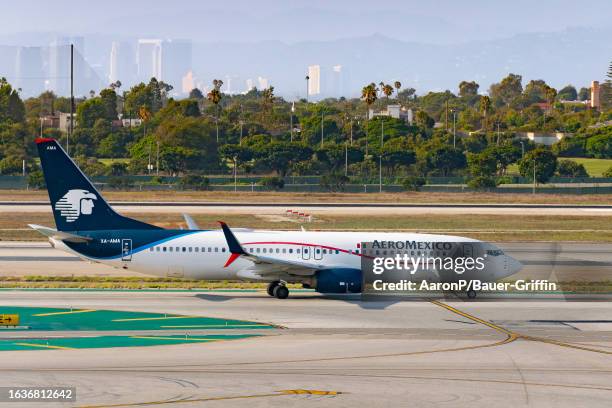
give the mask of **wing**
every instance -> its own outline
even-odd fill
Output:
[[[310,276],[314,274],[319,270],[329,268],[329,265],[293,260],[280,259],[272,257],[257,255],[245,251],[227,224],[223,222],[219,222],[223,230],[230,251],[230,255],[224,267],[231,265],[237,258],[241,257],[254,263],[253,265],[240,272],[239,276],[246,277],[251,277],[270,275],[276,275],[280,273],[303,276]]]

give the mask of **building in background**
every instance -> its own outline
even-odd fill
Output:
[[[600,96],[601,92],[600,85],[598,81],[592,81],[591,85],[590,106],[591,108],[599,110],[601,109],[601,103]]]
[[[45,86],[59,96],[65,96],[70,95],[71,51],[71,45],[74,46],[73,64],[74,68],[74,96],[84,96],[89,94],[91,90],[98,90],[102,88],[106,85],[84,58],[84,51],[85,45],[83,37],[61,37],[51,43],[48,50],[48,70],[44,72],[48,80]]]
[[[312,65],[308,67],[307,74],[309,78],[308,83],[308,96],[320,97],[321,93],[321,65]]]
[[[45,88],[45,74],[43,68],[43,47],[18,47],[15,59],[15,76],[14,87],[21,90],[21,95],[25,97],[35,96],[41,93]]]
[[[111,48],[109,68],[108,82],[113,83],[120,80],[125,87],[130,86],[134,83],[136,74],[136,60],[133,48],[126,42],[112,42]]]
[[[154,77],[161,81],[162,63],[162,44],[163,40],[159,39],[139,39],[138,41],[136,58],[137,68],[137,81],[147,83],[150,79]]]
[[[387,105],[386,109],[378,111],[374,111],[373,109],[369,109],[368,118],[372,119],[375,117],[383,116],[390,117],[403,120],[408,123],[412,124],[414,117],[412,109],[407,109],[398,104]]]
[[[192,44],[190,40],[185,40],[177,39],[173,40],[151,39],[138,39],[137,56],[137,77],[138,81],[147,83],[153,77],[157,79],[173,86],[173,90],[171,93],[177,95],[183,93],[183,79],[192,69]]]

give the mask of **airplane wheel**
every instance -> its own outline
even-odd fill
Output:
[[[470,291],[467,291],[467,295],[469,299],[475,299],[477,295],[476,291],[472,290],[468,290]]]
[[[279,284],[279,282],[277,281],[272,281],[274,282],[270,282],[267,288],[267,291],[268,295],[274,297],[274,290]]]
[[[274,288],[274,296],[279,299],[286,299],[289,295],[289,291],[286,286],[282,285],[279,285]]]

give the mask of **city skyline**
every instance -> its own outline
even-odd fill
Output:
[[[190,86],[206,91],[214,78],[224,79],[223,92],[237,93],[271,84],[278,95],[291,99],[306,98],[306,84],[302,81],[311,66],[320,66],[318,92],[309,92],[309,97],[356,97],[364,84],[374,81],[397,81],[422,93],[448,89],[454,92],[460,80],[474,80],[481,85],[480,92],[485,93],[490,85],[511,72],[522,75],[525,80],[543,79],[556,88],[571,84],[580,87],[603,78],[608,57],[612,52],[612,23],[603,17],[612,7],[608,2],[596,1],[580,6],[564,0],[555,2],[559,7],[551,8],[551,0],[533,4],[520,0],[505,8],[478,0],[466,1],[461,8],[447,0],[436,1],[439,7],[413,2],[388,1],[382,8],[363,1],[350,2],[296,1],[290,5],[272,0],[264,0],[257,8],[242,0],[228,0],[221,10],[206,2],[185,1],[181,10],[168,5],[154,4],[144,13],[135,1],[113,10],[114,0],[87,10],[75,8],[69,16],[58,16],[53,9],[47,10],[44,21],[37,21],[39,16],[26,20],[16,28],[11,26],[28,7],[44,7],[42,2],[27,0],[21,4],[7,7],[8,24],[0,28],[0,74],[16,84],[27,97],[47,88],[65,94],[68,57],[61,45],[73,38],[76,47],[75,74],[80,82],[74,86],[76,95],[86,95],[119,80],[127,87],[154,77],[172,85],[175,96],[186,95]],[[359,12],[367,13],[371,18],[366,25],[358,24]],[[548,19],[534,18],[540,12],[547,12]],[[60,0],[63,5],[73,4],[68,0]],[[531,13],[521,13],[528,5]],[[163,15],[166,22],[157,21]]]

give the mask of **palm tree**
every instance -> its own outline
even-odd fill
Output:
[[[266,111],[270,111],[274,101],[274,88],[273,86],[269,86],[269,87],[263,90],[262,93],[263,103],[265,112]]]
[[[388,99],[392,94],[394,92],[394,88],[390,85],[389,84],[385,84],[382,89],[382,91]]]
[[[385,83],[382,81],[380,81],[378,85],[379,85],[379,90],[381,97],[382,95],[382,93],[385,86]]]
[[[220,89],[223,84],[223,81],[215,79],[213,83],[214,88],[207,94],[207,99],[215,105],[216,115],[215,119],[216,127],[216,140],[219,144],[219,128],[218,124],[219,114],[219,104],[222,98],[222,93],[221,95]]]
[[[395,81],[394,84],[394,86],[396,90],[396,95],[400,96],[399,95],[400,89],[402,85],[400,81]]]
[[[484,117],[484,122],[483,128],[486,133],[487,123],[487,114],[491,107],[491,101],[489,97],[490,96],[482,95],[480,99],[480,111],[483,113]]]
[[[368,153],[368,123],[371,105],[377,100],[378,96],[378,89],[373,82],[368,85],[362,88],[361,99],[365,102],[367,106],[366,121],[366,157]]]

